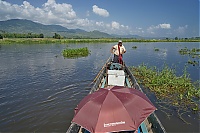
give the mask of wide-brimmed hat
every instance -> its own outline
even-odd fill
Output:
[[[120,43],[122,43],[122,40],[117,41]]]

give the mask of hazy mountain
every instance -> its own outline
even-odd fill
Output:
[[[69,38],[74,38],[72,37],[81,38],[142,38],[142,37],[135,35],[118,35],[112,34],[112,35],[102,32],[96,30],[88,32],[84,30],[80,29],[69,29],[65,27],[58,25],[46,25],[28,20],[22,19],[10,19],[12,20],[0,21],[0,34],[1,32],[16,33],[32,33],[43,34],[46,36],[52,37],[55,33],[59,34],[62,36]]]
[[[56,32],[62,32],[75,33],[83,30],[73,29],[69,29],[59,25],[44,25],[40,23],[34,22],[29,20],[21,19],[12,19],[10,20],[4,21],[0,21],[0,30],[2,31],[16,33],[44,33],[42,34],[49,36],[47,35],[52,35]]]

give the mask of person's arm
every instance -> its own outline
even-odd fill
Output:
[[[110,52],[113,53],[115,52],[113,50],[116,48],[113,46],[112,45]]]
[[[122,54],[126,53],[126,50],[124,46],[123,48],[123,53]]]

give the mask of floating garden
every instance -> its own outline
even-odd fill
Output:
[[[67,48],[62,51],[62,55],[66,58],[72,58],[85,57],[89,55],[90,53],[90,52],[87,47],[83,47],[85,48],[81,48],[71,49]]]

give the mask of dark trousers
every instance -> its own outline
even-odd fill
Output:
[[[115,63],[119,63],[119,56],[114,54],[114,57],[113,62]],[[121,54],[121,56],[122,56],[122,55]]]

